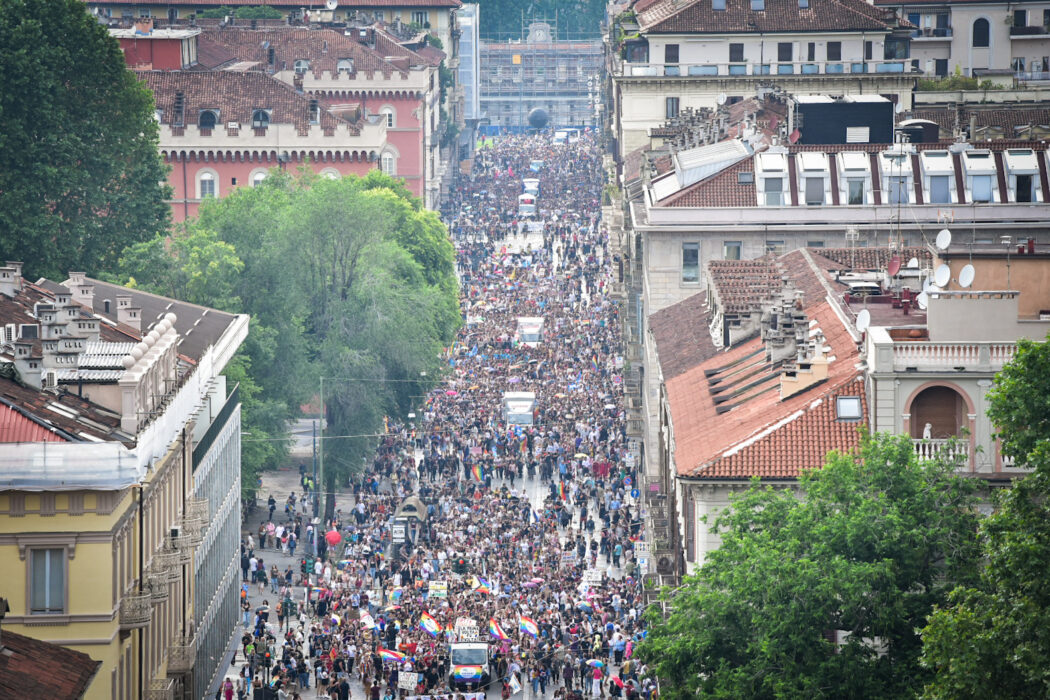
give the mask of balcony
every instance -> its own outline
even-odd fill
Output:
[[[155,568],[150,571],[147,577],[151,598],[154,603],[159,603],[168,599],[170,594],[170,570],[162,568]],[[153,560],[156,561],[156,556]]]
[[[187,673],[191,671],[195,662],[196,648],[196,637],[184,637],[180,636],[173,639],[169,647],[168,654],[168,674],[178,674]]]
[[[174,679],[166,678],[150,680],[149,694],[148,696],[149,700],[175,700],[175,688]]]
[[[658,64],[654,63],[634,63],[626,62],[622,64],[622,76],[627,77],[661,77],[692,78],[738,76],[870,74],[909,73],[914,72],[908,59],[877,61],[813,61],[756,63],[747,62]]]
[[[958,343],[916,342],[898,342],[893,344],[893,370],[899,372],[911,371],[926,372],[956,372],[967,371],[990,372],[998,371],[1012,359],[1016,347],[1015,343],[980,342]]]
[[[914,30],[911,34],[911,39],[919,41],[933,41],[950,39],[953,35],[953,30],[949,27],[927,27]]]
[[[210,520],[209,500],[204,497],[199,499],[187,499],[185,503],[185,513],[187,518],[200,520],[206,523]]]
[[[152,614],[152,596],[149,592],[126,595],[121,599],[119,613],[119,622],[121,630],[128,630],[146,627],[150,622]]]
[[[1047,36],[1050,31],[1047,27],[1037,25],[1033,26],[1010,26],[1010,34],[1011,38],[1039,38]]]
[[[182,574],[182,556],[178,550],[172,549],[166,546],[153,555],[152,566],[156,576],[162,572],[168,582],[177,582],[181,580]]]
[[[917,456],[921,460],[932,460],[942,456],[965,466],[969,466],[971,459],[969,442],[964,438],[957,438],[953,439],[912,439],[913,445]]]

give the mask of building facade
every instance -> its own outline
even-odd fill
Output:
[[[224,393],[219,374],[246,336],[248,318],[212,311],[206,330],[171,311],[172,299],[153,306],[138,305],[130,290],[110,286],[95,300],[96,285],[78,272],[63,284],[22,280],[20,263],[0,267],[0,313],[4,321],[0,371],[5,397],[0,408],[5,443],[0,456],[0,560],[9,572],[7,593],[12,609],[4,624],[15,631],[81,651],[102,663],[85,696],[89,698],[199,698],[198,687],[220,670],[218,658],[198,656],[199,640],[220,637],[228,641],[234,626],[197,608],[201,570],[228,566],[233,560],[221,548],[202,546],[206,539],[229,530],[229,520],[194,488],[194,450],[217,454],[229,445],[202,447],[194,432],[211,430],[220,417],[202,413],[202,405]],[[236,414],[227,429],[239,445]],[[237,601],[235,588],[215,595]],[[106,313],[92,313],[96,300]],[[239,504],[239,489],[227,498]]]

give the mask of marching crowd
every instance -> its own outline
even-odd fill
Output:
[[[589,133],[568,145],[552,145],[547,134],[502,137],[478,154],[471,175],[462,177],[444,213],[457,249],[464,325],[448,355],[448,378],[428,396],[421,424],[393,427],[379,445],[370,469],[353,484],[353,500],[339,504],[335,519],[315,528],[306,512],[307,475],[303,474],[304,498],[269,504],[270,519],[243,542],[243,584],[272,594],[274,605],[244,606],[244,675],[221,689],[227,698],[268,684],[279,697],[323,696],[345,700],[362,689],[369,700],[417,697],[454,700],[480,693],[573,699],[604,697],[650,700],[658,695],[657,685],[632,652],[645,633],[637,542],[643,540],[636,463],[625,430],[619,308],[608,296],[612,264],[600,219],[601,151]],[[459,676],[449,657],[450,642],[488,641],[488,676]],[[506,391],[533,392],[536,398],[531,424],[509,424],[502,410]],[[524,176],[540,179],[540,210],[529,225],[518,216],[517,199]],[[516,338],[516,319],[523,316],[544,318],[541,341],[533,345]],[[284,570],[265,562],[267,547],[294,553],[299,546],[302,565]]]

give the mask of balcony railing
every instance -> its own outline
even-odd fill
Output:
[[[1015,74],[1016,79],[1023,81],[1050,81],[1050,71],[1017,71]]]
[[[207,498],[201,498],[197,499],[187,499],[185,503],[185,511],[187,518],[198,519],[206,523],[210,520],[209,502]]]
[[[149,696],[149,700],[174,700],[175,696],[175,688],[174,679],[166,678],[160,678],[150,680]]]
[[[749,62],[701,63],[660,64],[654,63],[622,63],[623,75],[627,77],[710,77],[735,76],[800,75],[819,75],[884,73],[913,73],[909,59],[881,61],[816,61],[755,63]]]
[[[1016,347],[1014,343],[975,342],[971,343],[899,342],[893,344],[893,367],[895,371],[997,371],[1012,359]]]
[[[1037,25],[1033,26],[1010,26],[1010,37],[1027,37],[1046,36],[1050,31],[1047,27]]]
[[[175,638],[171,643],[169,647],[168,658],[168,674],[178,674],[190,672],[194,664],[196,652],[196,637],[180,637]]]
[[[158,568],[153,569],[148,576],[148,580],[151,597],[154,603],[158,603],[168,599],[170,594],[170,569]],[[156,562],[156,554],[153,561]]]
[[[949,459],[958,461],[965,465],[969,465],[970,459],[970,443],[964,438],[950,439],[913,439],[913,445],[919,460],[931,460],[942,456]]]
[[[918,40],[929,39],[937,39],[950,38],[954,35],[951,27],[926,27],[925,28],[917,29],[912,32],[911,37]]]
[[[150,622],[152,614],[152,596],[149,592],[126,595],[121,599],[119,614],[119,622],[121,629],[129,630],[147,626]]]

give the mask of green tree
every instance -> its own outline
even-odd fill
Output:
[[[5,257],[23,260],[30,275],[61,276],[70,269],[114,269],[123,247],[150,238],[168,227],[166,171],[158,152],[158,127],[153,115],[154,105],[150,91],[127,69],[117,41],[88,13],[82,0],[6,0],[0,4],[0,146],[0,240]]]
[[[673,608],[665,621],[649,612],[655,625],[637,651],[664,681],[665,696],[673,698],[900,698],[916,695],[930,675],[919,666],[921,643],[917,631],[935,604],[942,602],[952,583],[971,574],[977,552],[973,483],[955,475],[955,465],[942,461],[917,461],[910,439],[866,435],[857,455],[830,453],[823,468],[802,475],[800,497],[785,489],[764,488],[757,483],[717,518],[722,544],[671,599]],[[846,637],[840,644],[830,640],[833,630]]]
[[[923,633],[924,645],[923,663],[934,673],[924,696],[933,699],[1050,697],[1050,552],[1050,344],[1021,340],[1013,360],[997,375],[989,397],[989,416],[998,427],[1003,452],[1033,471],[1015,482],[1012,488],[996,495],[994,512],[982,524],[980,536],[985,562],[978,584],[960,587],[952,593],[950,603],[934,613]]]

